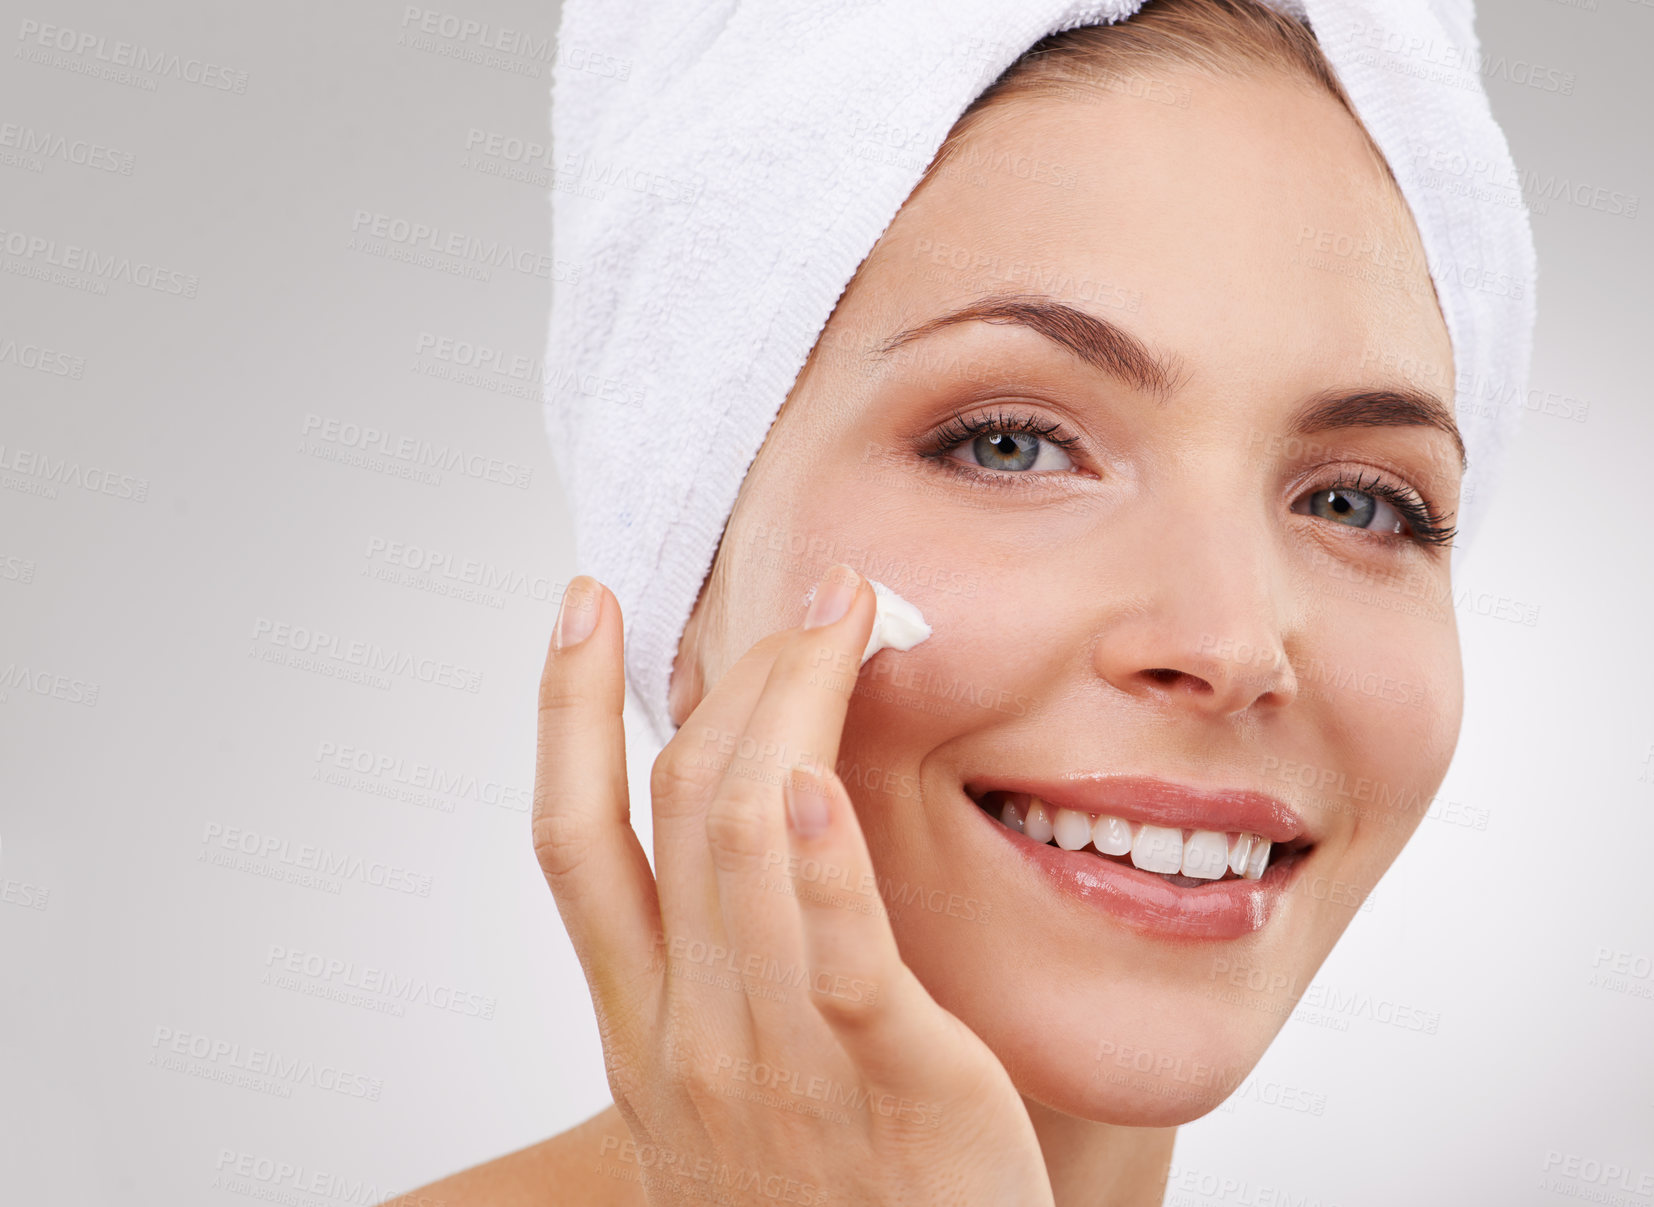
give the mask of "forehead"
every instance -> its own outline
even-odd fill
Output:
[[[1216,78],[1167,67],[1162,89],[1133,92],[1082,86],[1058,96],[1019,97],[1002,103],[960,143],[957,154],[907,201],[857,279],[855,310],[870,332],[907,326],[989,291],[1045,292],[1117,322],[1187,364],[1192,387],[1237,374],[1260,376],[1289,389],[1314,390],[1333,377],[1352,382],[1396,377],[1393,365],[1408,365],[1411,383],[1440,389],[1451,382],[1451,350],[1412,217],[1352,116],[1326,92],[1288,77]]]

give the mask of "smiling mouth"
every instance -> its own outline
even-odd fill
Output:
[[[1279,844],[1252,832],[1229,832],[1160,826],[1102,814],[1092,814],[1055,806],[1025,792],[993,790],[968,793],[975,804],[999,824],[1033,841],[1091,855],[1113,863],[1156,875],[1167,883],[1188,890],[1235,880],[1259,880],[1272,863],[1281,867],[1300,861],[1315,844],[1303,837]]]

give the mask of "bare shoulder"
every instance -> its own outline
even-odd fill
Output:
[[[647,1207],[640,1183],[626,1176],[636,1170],[621,1157],[632,1137],[617,1109],[612,1105],[574,1128],[524,1148],[470,1168],[389,1201],[382,1207],[542,1207],[551,1202],[578,1207]]]

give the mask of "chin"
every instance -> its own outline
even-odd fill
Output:
[[[1049,1108],[1082,1119],[1125,1126],[1167,1127],[1189,1122],[1217,1108],[1249,1077],[1315,971],[1300,960],[1282,965],[1266,943],[1179,945],[1173,954],[1152,950],[1153,941],[1128,933],[1098,932],[1089,944],[1058,952],[1049,937],[1030,938],[1027,921],[1007,916],[984,925],[975,943],[960,944],[959,935],[928,915],[903,914],[896,933],[904,956],[939,1004],[962,1019],[996,1053],[1022,1095]],[[1247,980],[1276,988],[1245,989]]]
[[[994,1035],[983,1037],[994,1049],[1022,1094],[1056,1111],[1095,1122],[1138,1127],[1169,1127],[1187,1123],[1216,1109],[1250,1074],[1276,1032],[1274,1024],[1237,1017],[1231,1008],[1192,992],[1179,1001],[1148,994],[1126,982],[1083,1001],[1076,995],[1024,994],[1019,1006],[1025,1013],[1037,1009],[1053,1022],[1046,1029],[1019,1027],[1009,1015],[998,1025],[979,1020]],[[1095,1012],[1104,1009],[1118,1012],[1113,1026]]]

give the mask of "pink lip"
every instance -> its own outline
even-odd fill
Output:
[[[1298,838],[1306,829],[1300,817],[1282,801],[1266,794],[1242,790],[1199,790],[1152,777],[1078,775],[1059,779],[1038,779],[1030,777],[985,777],[967,782],[964,787],[974,799],[991,790],[1029,793],[1053,806],[1094,815],[1110,815],[1130,821],[1172,828],[1240,833],[1253,832],[1282,845]]]
[[[1028,869],[1063,895],[1104,913],[1140,933],[1165,941],[1182,942],[1224,941],[1242,938],[1264,929],[1305,861],[1301,849],[1277,854],[1259,880],[1226,879],[1184,888],[1120,860],[1035,842],[992,818],[969,798],[970,810],[1014,852]],[[1082,791],[1075,792],[1076,782],[997,779],[980,781],[981,790],[1027,791],[1058,806],[1176,828],[1255,832],[1278,842],[1290,842],[1302,833],[1302,823],[1285,805],[1261,793],[1202,793],[1153,779],[1085,778]],[[979,784],[973,780],[965,789],[974,796]]]

